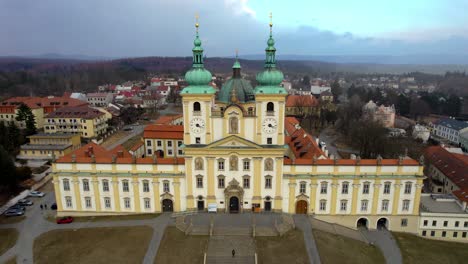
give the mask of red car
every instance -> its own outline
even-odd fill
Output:
[[[62,217],[64,218],[60,218],[56,220],[57,224],[66,224],[71,223],[73,222],[73,218],[71,217]]]

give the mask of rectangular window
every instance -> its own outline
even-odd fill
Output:
[[[435,231],[431,231],[431,237],[434,237],[435,235]]]
[[[342,185],[342,194],[348,194],[349,183],[348,182],[344,182]]]
[[[197,177],[196,181],[197,187],[198,188],[203,188],[203,178],[201,177]]]
[[[201,138],[200,137],[196,137],[195,139],[195,143],[198,144],[202,143],[201,142]]]
[[[368,200],[362,200],[361,203],[361,211],[367,211],[368,207]]]
[[[102,181],[102,184],[103,192],[108,192],[109,190],[109,183],[106,179],[105,181]]]
[[[157,142],[157,146],[160,147],[162,146],[162,141],[158,140]]]
[[[384,184],[384,188],[383,193],[386,194],[390,194],[391,183],[387,182]]]
[[[87,208],[91,208],[92,207],[91,202],[91,198],[89,197],[85,197],[85,207]]]
[[[149,182],[147,181],[143,181],[143,192],[149,192]]]
[[[324,182],[320,184],[322,185],[321,186],[320,193],[322,194],[326,194],[327,192],[327,185],[329,185],[325,182]]]
[[[427,226],[428,224],[428,220],[424,220],[423,225],[423,226]]]
[[[225,179],[223,178],[218,178],[218,188],[225,188]]]
[[[432,221],[432,226],[436,226],[437,225],[437,221],[435,220]]]
[[[305,192],[306,194],[306,183],[300,183],[300,193],[304,194]]]
[[[347,200],[343,200],[341,201],[340,210],[342,211],[346,211],[347,209]]]
[[[408,224],[408,219],[404,218],[402,219],[401,220],[401,225],[402,227],[406,227]]]
[[[442,231],[442,237],[446,237],[446,231]]]
[[[167,141],[167,145],[168,147],[172,147],[172,141]]]
[[[455,227],[459,227],[459,221],[456,221],[455,223]]]
[[[218,163],[218,170],[219,170],[223,171],[224,169],[224,160],[219,160]]]
[[[128,181],[124,181],[123,180],[122,185],[123,192],[129,192],[129,183]]]
[[[412,185],[413,184],[409,182],[405,184],[405,188],[404,193],[407,194],[411,194]]]
[[[369,194],[369,188],[370,184],[366,182],[366,183],[363,184],[363,188],[362,193],[365,194]]]
[[[244,178],[243,181],[243,188],[249,189],[250,187],[250,179],[248,178]]]
[[[89,181],[87,180],[83,180],[83,191],[88,192],[90,190],[89,187]]]
[[[468,227],[468,221],[465,221],[464,223],[464,227]]]
[[[458,235],[458,232],[453,232],[453,236],[455,239]]]
[[[408,211],[410,206],[410,200],[404,200],[403,203],[402,211]]]
[[[105,197],[104,200],[105,208],[110,209],[111,207],[111,201],[109,197]]]
[[[447,227],[448,225],[448,221],[444,221],[443,224],[444,227]]]
[[[168,151],[168,156],[172,156],[173,154],[173,152],[170,148]]]
[[[178,145],[176,146],[180,147],[183,143],[182,141],[178,141],[177,143]]]
[[[320,203],[319,210],[321,211],[325,211],[326,209],[326,200],[321,200]]]
[[[389,200],[382,200],[382,210],[383,212],[387,212],[388,210]]]
[[[170,182],[164,182],[163,185],[163,191],[166,192],[170,192],[169,183]]]
[[[267,138],[267,144],[272,144],[272,138]]]
[[[70,191],[70,185],[68,180],[64,180],[63,183],[63,187],[64,191]]]
[[[148,155],[152,155],[152,150],[150,149],[147,150]]]
[[[462,232],[462,237],[465,238],[467,237],[467,232]]]
[[[250,170],[250,161],[246,160],[243,162],[243,167],[244,171],[246,171]]]
[[[72,208],[72,198],[68,196],[66,198],[65,196],[66,203],[66,207],[68,208]]]
[[[147,146],[151,146],[151,140],[147,140]]]
[[[265,188],[267,189],[271,189],[272,187],[272,179],[270,178],[265,178]]]
[[[183,155],[183,150],[181,149],[178,150],[178,155]]]
[[[144,203],[145,209],[151,209],[151,206],[150,199],[146,198],[145,200],[144,198]]]
[[[130,209],[131,208],[130,203],[130,198],[125,198],[124,201],[124,206],[126,209]]]
[[[426,231],[422,231],[422,236],[426,236]]]

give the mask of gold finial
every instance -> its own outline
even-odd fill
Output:
[[[195,24],[196,30],[198,34],[199,23],[198,22],[199,16],[197,12],[195,15],[196,24],[195,22]]]
[[[273,22],[272,21],[272,13],[271,11],[269,15],[270,21],[269,25],[270,27],[270,31],[272,31]]]

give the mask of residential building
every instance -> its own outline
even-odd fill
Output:
[[[379,121],[384,127],[389,128],[393,128],[395,123],[395,110],[394,105],[388,107],[383,105],[377,106],[371,99],[367,104],[363,106],[363,113],[364,117],[371,118],[376,121]]]
[[[159,158],[170,157],[176,157],[183,156],[183,125],[164,125],[157,124],[153,125],[148,125],[144,130],[143,136],[145,147],[145,156],[151,156],[155,155]]]
[[[468,152],[468,131],[465,131],[459,134],[459,141],[460,145],[463,150],[463,151]]]
[[[319,100],[323,102],[333,102],[334,98],[333,94],[329,91],[328,90],[326,91],[321,92],[319,96]]]
[[[81,145],[80,134],[71,134],[57,133],[53,134],[39,133],[26,137],[29,139],[29,143],[20,146],[20,153],[16,158],[23,159],[43,159],[41,160],[59,158],[65,155],[70,153],[74,150],[78,149]]]
[[[451,143],[459,146],[460,142],[459,138],[460,134],[468,131],[468,122],[459,121],[454,119],[448,118],[442,118],[434,124],[434,128],[432,132],[434,136],[447,140]]]
[[[310,93],[316,97],[316,98],[320,98],[319,97],[322,92],[328,91],[331,92],[331,87],[327,86],[323,86],[311,85],[310,89]]]
[[[183,125],[183,115],[181,114],[177,115],[167,115],[159,117],[155,122],[155,124],[162,125]]]
[[[314,115],[318,115],[319,111],[319,102],[314,96],[310,95],[288,95],[286,99],[286,116],[298,116],[300,117]]]
[[[85,96],[87,96],[87,100],[90,106],[97,107],[108,107],[111,102],[112,104],[113,98],[113,94],[111,93],[104,93],[100,92],[102,93],[89,93]]]
[[[45,120],[44,133],[78,133],[84,138],[90,139],[102,137],[107,132],[108,124],[107,122],[110,118],[110,113],[86,106],[79,107],[64,107],[49,114],[44,118]]]
[[[422,125],[416,124],[413,128],[412,137],[415,139],[419,139],[423,141],[423,143],[426,143],[430,136],[430,130],[426,127]]]

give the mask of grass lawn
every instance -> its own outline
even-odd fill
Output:
[[[26,217],[25,215],[19,216],[7,217],[3,215],[1,216],[0,217],[0,225],[5,224],[12,224],[17,223],[23,221]]]
[[[122,145],[125,149],[129,150],[139,142],[141,142],[141,139],[143,135],[143,133],[140,133],[131,138],[122,144]]]
[[[258,263],[279,264],[288,263],[286,264],[298,263],[309,263],[308,257],[302,232],[298,229],[290,231],[281,237],[255,237],[258,259]]]
[[[156,214],[144,214],[124,215],[102,216],[95,216],[77,217],[73,217],[73,221],[76,222],[90,222],[111,221],[115,221],[136,220],[141,220],[152,219],[157,217],[161,214],[158,213]],[[50,213],[46,216],[46,220],[47,220],[54,223],[56,222],[56,218],[55,214]]]
[[[325,264],[330,263],[345,263],[349,264],[354,263],[358,264],[365,263],[385,263],[384,257],[380,250],[376,247],[357,240],[314,229],[313,232],[317,245],[319,251],[321,262]]]
[[[9,249],[15,245],[19,235],[19,233],[16,229],[12,228],[7,228],[9,229],[0,229],[0,255],[4,254]]]
[[[152,227],[142,226],[134,227],[90,228],[79,229],[75,231],[71,229],[59,230],[53,230],[40,235],[34,242],[33,252],[34,256],[34,263],[115,263],[142,263],[145,254],[153,232]]]
[[[422,263],[426,264],[437,263],[467,263],[468,259],[468,244],[427,239],[410,234],[402,233],[395,233],[393,234],[400,248],[403,258],[404,264]]]
[[[209,238],[208,236],[187,236],[176,228],[174,227],[167,227],[162,240],[154,262],[158,264],[170,264],[175,263],[180,264],[203,263],[204,253],[207,247]]]
[[[16,260],[16,256],[13,257],[9,259],[5,262],[2,264],[16,264],[17,263]]]

